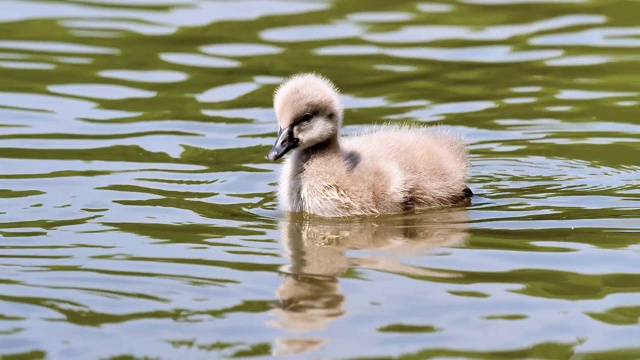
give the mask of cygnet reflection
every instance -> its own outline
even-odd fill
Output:
[[[276,292],[280,300],[279,306],[271,312],[275,318],[270,325],[287,329],[297,333],[304,333],[324,329],[329,323],[345,314],[344,295],[340,290],[338,277],[351,267],[371,269],[387,272],[436,277],[456,277],[454,273],[435,271],[402,263],[400,257],[423,255],[433,248],[461,246],[468,236],[467,225],[468,216],[466,208],[454,208],[424,213],[372,218],[343,220],[311,217],[298,214],[286,214],[279,224],[281,239],[285,256],[290,259],[290,264],[282,267],[283,282]],[[309,351],[322,346],[323,339],[299,338],[278,339],[275,353],[282,355]],[[347,257],[346,250],[365,250],[377,252],[375,256]]]

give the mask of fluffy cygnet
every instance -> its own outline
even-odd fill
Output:
[[[338,90],[332,82],[318,74],[298,74],[290,78],[277,88],[274,98],[274,107],[279,126],[278,137],[267,157],[273,162],[292,150],[292,155],[286,159],[279,183],[278,196],[279,205],[282,210],[292,212],[304,212],[325,217],[337,217],[385,214],[432,207],[451,205],[464,202],[473,195],[465,183],[469,165],[465,144],[461,139],[438,127],[394,126],[376,127],[359,134],[341,137],[339,133],[343,115],[343,108]]]

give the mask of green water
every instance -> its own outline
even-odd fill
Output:
[[[3,0],[0,9],[0,354],[3,359],[69,359],[128,358],[197,359],[294,355],[290,358],[640,359],[640,2],[629,0],[538,1],[532,0],[395,1]],[[355,221],[307,219],[278,212],[274,203],[279,164],[264,159],[277,130],[270,103],[273,90],[286,76],[298,71],[318,71],[333,79],[344,93],[346,132],[385,122],[444,124],[468,139],[472,166],[469,185],[477,195],[469,208]]]

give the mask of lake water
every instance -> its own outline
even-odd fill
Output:
[[[304,1],[108,0],[2,0],[0,15],[0,354],[3,359],[65,359],[130,358],[197,359],[291,355],[295,358],[435,358],[640,359],[640,2],[619,0]],[[346,133],[379,123],[444,124],[465,137],[470,145],[470,188],[477,194],[470,207],[353,221],[309,219],[276,211],[275,192],[280,164],[265,159],[277,130],[270,99],[277,83],[299,71],[317,71],[334,80],[344,93]]]

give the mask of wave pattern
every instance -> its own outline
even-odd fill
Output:
[[[175,358],[241,357],[298,354],[319,358],[385,357],[536,358],[639,358],[640,308],[640,184],[638,99],[640,30],[637,23],[638,2],[465,0],[434,2],[246,0],[237,1],[173,0],[4,0],[0,16],[0,274],[0,357],[9,359],[150,357]],[[337,81],[345,96],[345,132],[356,131],[366,125],[390,122],[444,124],[468,138],[473,166],[470,181],[476,196],[470,208],[352,221],[308,219],[276,212],[274,195],[278,166],[264,159],[276,129],[270,102],[276,84],[297,71],[318,71]]]

